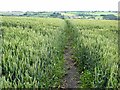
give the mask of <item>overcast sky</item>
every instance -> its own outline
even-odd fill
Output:
[[[92,11],[96,10],[105,11],[113,10],[117,11],[118,9],[118,1],[120,0],[0,0],[0,11]]]

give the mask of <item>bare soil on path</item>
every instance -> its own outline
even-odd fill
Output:
[[[65,66],[66,73],[63,79],[62,83],[61,88],[78,88],[79,78],[80,74],[79,76],[79,73],[77,69],[77,66],[75,64],[75,60],[73,58],[73,54],[71,44],[72,46],[72,41],[69,37],[67,44],[66,44],[64,52]]]

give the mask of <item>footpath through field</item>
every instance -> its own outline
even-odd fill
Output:
[[[66,30],[68,37],[67,35],[67,40],[66,45],[64,51],[64,52],[65,66],[64,64],[66,72],[66,73],[64,77],[63,78],[61,88],[78,88],[78,86],[79,76],[80,76],[76,66],[75,65],[75,60],[73,58],[73,48],[72,50],[73,38],[72,31],[70,27],[70,22],[69,24],[67,20],[66,22],[67,26],[67,32]]]

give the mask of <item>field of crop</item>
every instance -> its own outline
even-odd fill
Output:
[[[65,35],[64,31],[65,27],[66,24],[65,24],[64,20],[50,18],[52,19],[38,18],[28,18],[10,17],[3,17],[2,20],[2,25],[1,30],[3,33],[3,41],[2,54],[3,52],[2,59],[2,78],[0,78],[0,87],[6,88],[15,87],[21,88],[40,87],[54,87],[59,84],[60,81],[59,81],[63,74],[63,62],[64,64],[63,56],[62,51],[63,53],[63,48],[65,39]]]
[[[73,53],[73,57],[75,60],[80,74],[79,78],[81,88],[86,88],[91,87],[93,88],[100,87],[115,88],[120,86],[118,72],[118,59],[119,61],[118,54],[118,26],[117,21],[111,20],[90,20],[70,19],[66,20],[54,18],[50,18],[16,17],[2,17],[2,27],[0,27],[0,49],[2,53],[2,62],[0,65],[0,69],[2,66],[2,75],[0,78],[0,88],[31,88],[31,87],[35,88],[39,88],[58,87],[60,86],[61,79],[62,79],[65,73],[64,66],[65,61],[64,60],[64,51],[67,39],[68,36],[74,38],[72,39],[73,45],[72,44]]]
[[[86,88],[87,87],[105,87],[112,88],[112,87],[116,88],[118,85],[118,59],[118,30],[117,21],[98,21],[92,20],[94,21],[86,20],[70,20],[70,21],[75,28],[73,28],[76,33],[78,34],[74,44],[74,47],[77,64],[78,65],[80,70],[82,73],[80,77],[80,83],[81,81],[80,87]]]

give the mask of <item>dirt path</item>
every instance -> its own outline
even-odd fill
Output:
[[[73,58],[72,44],[72,42],[73,44],[72,39],[70,35],[68,37],[67,44],[66,44],[64,52],[65,66],[66,73],[63,79],[62,83],[61,88],[78,88],[78,87],[79,75],[80,77],[78,70],[77,72],[77,67],[75,66],[75,62]],[[69,30],[69,27],[68,28]]]

